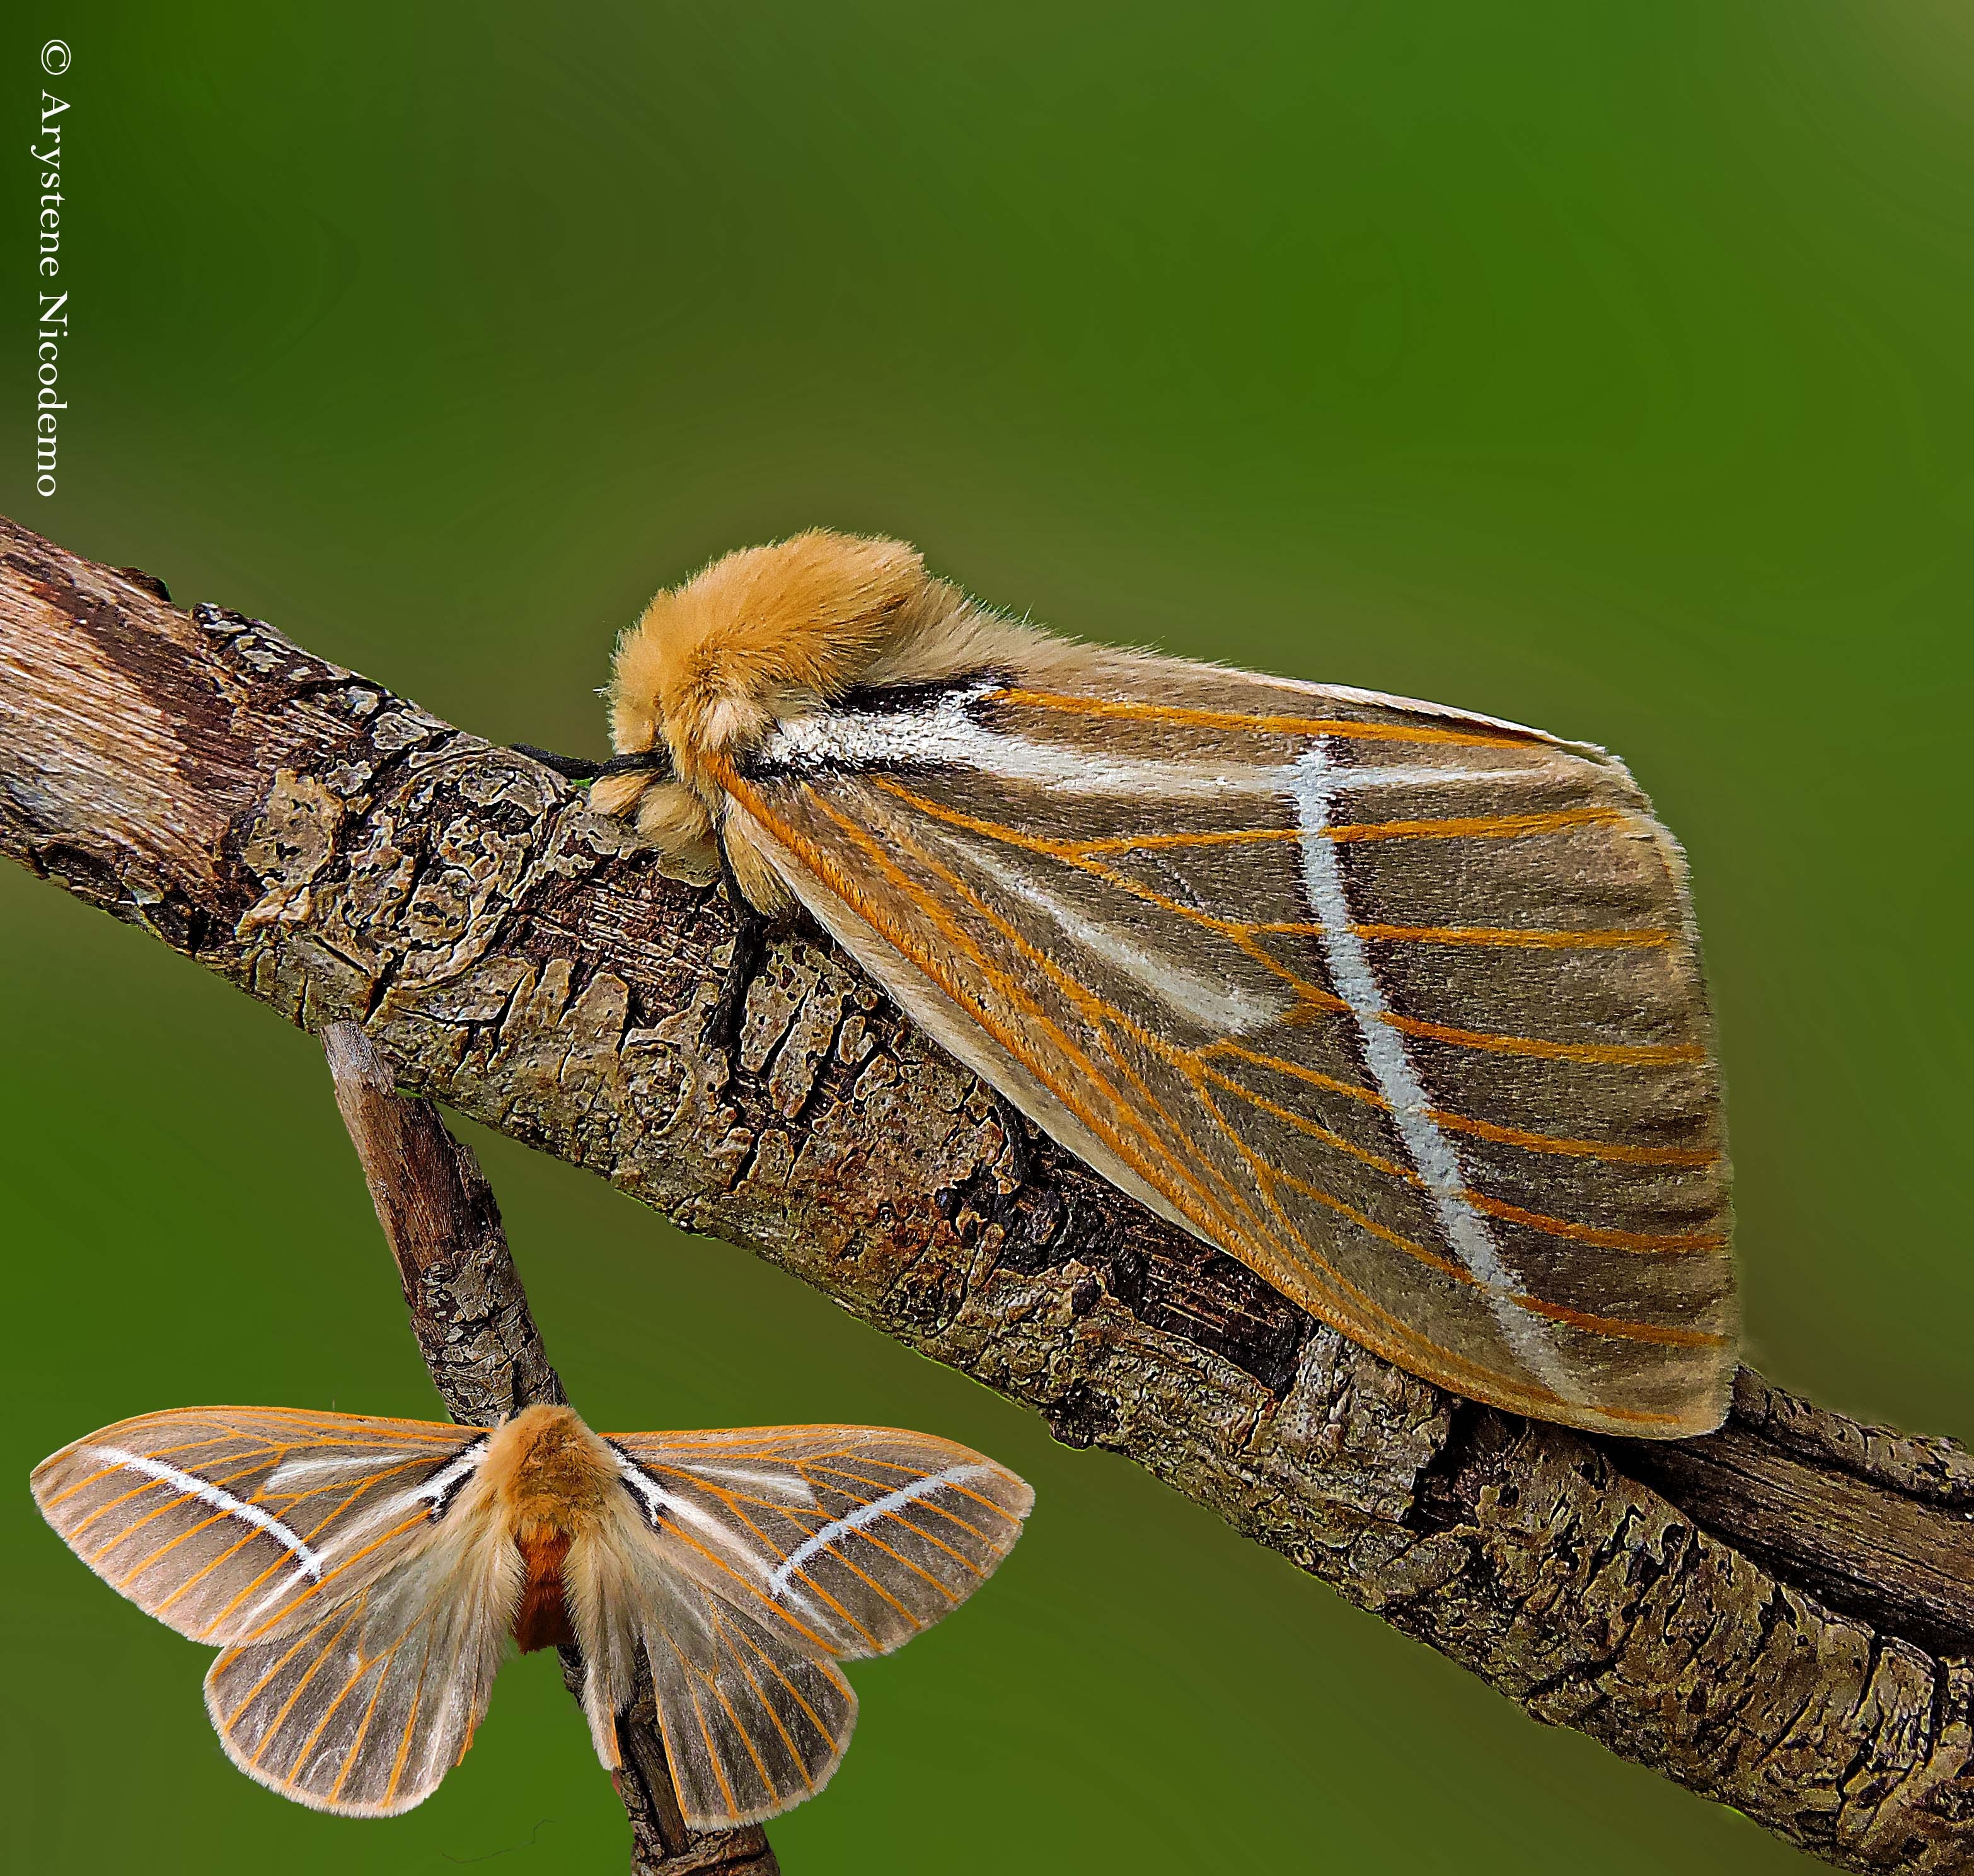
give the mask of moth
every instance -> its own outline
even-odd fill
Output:
[[[585,1666],[584,1702],[595,1748],[606,1768],[619,1765],[616,1717],[632,1703],[640,1654],[648,1664],[661,1731],[686,1822],[703,1832],[765,1819],[814,1795],[829,1779],[850,1740],[857,1702],[837,1662],[890,1651],[966,1599],[1010,1551],[1033,1502],[1030,1487],[1005,1467],[952,1441],[900,1429],[833,1425],[598,1436],[566,1407],[532,1406],[494,1429],[271,1408],[195,1408],[145,1415],[92,1433],[46,1459],[31,1475],[36,1502],[59,1535],[110,1586],[185,1636],[222,1647],[204,1682],[208,1714],[232,1762],[257,1782],[315,1809],[363,1817],[402,1813],[427,1798],[469,1746],[510,1635],[523,1651],[574,1644]]]
[[[1043,1131],[1153,1210],[1246,1264],[1318,1317],[1402,1366],[1467,1397],[1540,1418],[1630,1436],[1671,1438],[1718,1425],[1734,1372],[1736,1324],[1720,1086],[1683,854],[1622,763],[1596,747],[1430,703],[1066,641],[972,601],[900,542],[815,531],[729,555],[656,598],[617,645],[608,699],[615,759],[600,769],[591,799],[698,877],[722,872],[744,912],[736,968],[759,953],[759,920],[798,901],[917,1022]]]

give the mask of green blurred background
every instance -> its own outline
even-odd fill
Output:
[[[5,29],[6,510],[74,548],[252,612],[484,734],[598,752],[608,644],[650,591],[722,549],[815,522],[905,534],[972,589],[1070,631],[1461,703],[1623,752],[1690,850],[1728,1064],[1752,1359],[1832,1405],[1926,1432],[1974,1435],[1966,1224],[1964,697],[1974,526],[1974,18],[1962,0],[1234,5],[844,3],[408,8],[30,5]],[[905,1353],[740,1251],[681,1236],[594,1179],[476,1131],[554,1356],[585,1412],[606,1426],[844,1418],[917,1424],[985,1446],[1036,1482],[1040,1508],[1010,1566],[962,1617],[857,1676],[865,1717],[836,1784],[774,1830],[789,1876],[877,1870],[1779,1871],[1799,1859],[1750,1825],[1518,1712],[1114,1458],[1054,1448],[1036,1418]],[[203,1655],[116,1599],[39,1526],[20,1481],[48,1449],[133,1411],[219,1399],[436,1415],[314,1045],[155,943],[5,868],[0,887],[0,1228],[11,1246],[5,1842],[17,1868],[433,1871],[499,1856],[502,1871],[621,1868],[625,1827],[549,1659],[510,1666],[470,1758],[422,1810],[382,1825],[313,1815],[228,1770],[200,1709]],[[70,43],[62,284],[73,291],[58,495],[29,487],[31,127],[43,39]]]

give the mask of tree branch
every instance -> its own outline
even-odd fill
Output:
[[[718,894],[667,877],[545,768],[472,737],[223,609],[175,612],[146,584],[0,526],[0,845],[33,870],[205,964],[306,1028],[357,1021],[411,1084],[492,1127],[603,1174],[684,1226],[746,1245],[813,1284],[887,1333],[1041,1410],[1061,1439],[1113,1448],[1550,1722],[1571,1725],[1842,1866],[1867,1871],[1944,1871],[1974,1865],[1974,1468],[1959,1447],[1858,1426],[1742,1376],[1726,1428],[1672,1447],[1598,1440],[1463,1403],[1341,1340],[1235,1264],[1156,1219],[1048,1142],[1019,1154],[988,1091],[916,1034],[854,969],[813,935],[778,943],[750,1000],[736,1073],[698,1041],[733,927]]]
[[[420,1351],[449,1413],[461,1424],[490,1426],[529,1405],[567,1402],[559,1380],[549,1362],[507,1242],[494,1195],[471,1151],[448,1133],[430,1101],[399,1096],[390,1071],[357,1025],[336,1021],[321,1035],[339,1110],[361,1163],[384,1233],[396,1261]],[[632,1876],[779,1876],[779,1866],[759,1827],[700,1835],[685,1826],[658,1729],[649,1676],[643,1674],[637,1697],[618,1727],[625,1764],[613,1777],[633,1828]],[[581,1708],[585,1669],[579,1653],[560,1649],[565,1682]]]

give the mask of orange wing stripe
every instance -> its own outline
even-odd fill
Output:
[[[1501,815],[1412,819],[1337,825],[1319,831],[1319,838],[1337,842],[1357,842],[1390,839],[1520,838],[1556,832],[1579,826],[1610,823],[1629,818],[1622,810],[1600,805],[1576,808]],[[1229,829],[1110,837],[1086,841],[1052,844],[1084,856],[1176,848],[1280,842],[1299,844],[1309,837],[1307,830],[1293,828]]]
[[[1511,1300],[1530,1312],[1568,1326],[1609,1338],[1680,1347],[1719,1347],[1730,1346],[1734,1339],[1722,1333],[1586,1314],[1534,1297],[1517,1295]]]
[[[392,1803],[408,1762],[409,1751],[422,1707],[424,1677],[422,1671],[415,1691],[410,1710],[402,1733],[400,1743],[380,1808]]]
[[[1603,1248],[1644,1252],[1668,1252],[1722,1249],[1730,1241],[1726,1235],[1717,1233],[1649,1233],[1597,1227],[1533,1212],[1469,1189],[1465,1195],[1478,1209],[1501,1219],[1548,1235]]]
[[[1476,1031],[1386,1012],[1380,1020],[1403,1033],[1474,1050],[1543,1058],[1608,1064],[1664,1064],[1705,1061],[1707,1052],[1700,1045],[1622,1044],[1575,1043]]]
[[[985,700],[1058,711],[1097,719],[1124,719],[1249,730],[1264,734],[1335,737],[1349,740],[1522,749],[1548,740],[1532,736],[1513,736],[1353,720],[1218,711],[1130,701],[1071,696],[1011,687],[990,694]]]

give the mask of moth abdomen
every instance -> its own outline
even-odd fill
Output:
[[[570,1620],[563,1566],[572,1541],[569,1532],[554,1527],[536,1525],[520,1532],[516,1540],[524,1572],[520,1598],[513,1625],[513,1638],[520,1652],[526,1653],[546,1648],[576,1645],[577,1638]]]

